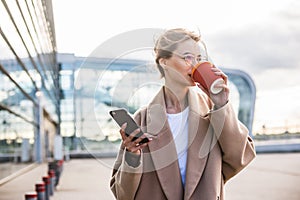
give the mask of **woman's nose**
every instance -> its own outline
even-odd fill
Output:
[[[197,58],[194,58],[192,61],[192,67],[193,67],[198,63]]]
[[[194,66],[195,65],[193,65],[189,67],[188,74],[192,74],[192,73]]]

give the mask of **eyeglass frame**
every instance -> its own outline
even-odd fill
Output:
[[[197,57],[191,54],[186,54],[188,55],[181,56],[177,54],[173,54],[180,58],[184,60],[185,60],[186,64],[193,66],[194,65],[202,61],[207,61],[209,60],[209,56],[208,55],[206,46],[204,42],[202,41],[200,41],[204,48],[206,56],[205,59],[201,57],[201,53],[199,58],[197,55]],[[195,64],[193,64],[193,61],[195,61]],[[189,57],[191,58],[188,58]]]

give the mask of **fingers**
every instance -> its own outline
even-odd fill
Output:
[[[142,136],[138,137],[137,136],[140,132],[141,131],[140,128],[137,129],[128,135],[126,135],[125,131],[127,124],[128,123],[124,123],[121,127],[120,132],[123,142],[124,147],[128,150],[127,151],[134,153],[140,153],[140,150],[146,146],[148,145],[148,143],[153,139],[149,138],[148,137],[149,141],[148,142],[141,144],[141,142],[145,137],[146,139],[146,135],[144,133]]]
[[[225,90],[229,90],[228,84],[227,86],[224,82],[224,84],[217,84],[213,87],[219,88],[223,88]]]
[[[148,137],[148,142],[142,143],[141,143],[144,138],[146,138],[146,136],[144,135],[135,139],[135,137],[133,137],[141,131],[138,129],[135,131],[131,134],[130,135],[124,143],[125,146],[128,151],[133,153],[137,153],[139,154],[141,149],[142,149],[149,144],[148,143],[153,139],[149,138]]]
[[[211,68],[211,69],[216,75],[220,76],[224,79],[225,83],[226,84],[227,84],[228,78],[228,76],[222,71],[218,68],[214,66],[214,67]]]
[[[145,144],[135,144],[137,145],[130,148],[128,148],[126,147],[127,150],[132,153],[138,153],[139,154],[141,149],[143,149],[146,145],[147,147],[148,143],[143,143]]]
[[[218,84],[214,86],[217,88],[222,88],[224,91],[229,92],[229,88],[227,83],[228,81],[228,77],[224,72],[219,69],[215,67],[213,67],[212,70],[215,74],[222,77],[224,81],[224,83],[222,84]]]
[[[133,132],[128,135],[130,136],[127,136],[127,140],[132,141],[134,140],[137,135],[138,134],[139,134],[141,130],[140,129],[140,128],[137,129],[133,131]],[[136,139],[137,140],[140,138]],[[136,142],[135,140],[134,142]]]

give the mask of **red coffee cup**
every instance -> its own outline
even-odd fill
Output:
[[[222,88],[214,87],[219,84],[223,84],[224,82],[223,78],[221,76],[215,75],[215,74],[211,69],[213,66],[213,64],[207,61],[205,61],[197,64],[196,64],[192,70],[192,72],[191,76],[194,81],[200,83],[202,87],[208,91],[209,91],[214,94],[217,94],[222,91]]]

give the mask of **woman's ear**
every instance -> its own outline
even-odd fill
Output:
[[[165,69],[165,67],[167,66],[166,62],[167,64],[167,60],[164,58],[160,58],[159,61],[160,66]]]

